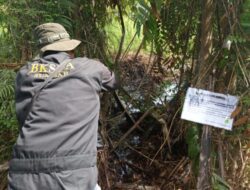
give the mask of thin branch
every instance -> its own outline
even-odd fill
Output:
[[[169,138],[165,138],[164,142],[162,143],[160,147],[156,153],[153,158],[153,161],[151,161],[150,166],[155,159],[156,157],[168,141],[169,152],[170,151],[171,152],[170,144],[169,140],[170,142]],[[175,114],[176,115],[174,115],[169,128],[168,135],[170,134],[174,121],[181,108],[182,107],[179,107]]]
[[[3,163],[5,164],[0,165],[0,172],[7,171],[9,168],[9,163],[7,162]]]
[[[124,52],[124,53],[121,59],[124,60],[124,59],[127,55],[136,37],[137,33],[136,31],[132,39],[128,45],[125,51]]]
[[[117,67],[118,62],[120,58],[123,46],[125,35],[125,26],[123,17],[122,10],[120,3],[120,1],[117,1],[117,5],[120,19],[121,28],[122,34],[120,42],[119,47],[115,60],[115,64]]]
[[[111,152],[113,152],[126,138],[131,132],[133,132],[144,119],[152,110],[154,107],[152,107],[146,111],[133,126],[121,137],[119,141],[114,147]]]

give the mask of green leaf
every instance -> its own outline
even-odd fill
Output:
[[[186,134],[186,142],[188,145],[188,155],[189,157],[192,161],[192,165],[194,173],[196,174],[198,173],[199,159],[200,148],[199,137],[199,126],[196,125],[188,127]]]
[[[212,176],[212,181],[213,189],[216,190],[230,190],[231,188],[229,184],[223,179],[218,175],[215,173],[213,173]]]

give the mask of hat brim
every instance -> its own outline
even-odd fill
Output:
[[[73,39],[68,39],[66,40],[55,42],[51,44],[45,46],[40,49],[41,52],[50,51],[70,51],[75,49],[81,42],[81,41]]]

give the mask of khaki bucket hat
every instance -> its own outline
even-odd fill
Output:
[[[81,41],[73,39],[70,39],[70,36],[66,30],[63,26],[57,23],[46,23],[36,27],[34,33],[35,31],[35,37],[37,38],[39,47],[41,52],[44,52],[49,50],[52,51],[70,51],[76,48],[81,42]]]

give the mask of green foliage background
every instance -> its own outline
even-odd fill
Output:
[[[115,56],[119,49],[122,33],[121,16],[118,9],[120,6],[125,26],[125,38],[120,59],[129,51],[133,53],[139,52],[141,47],[144,53],[155,55],[156,59],[154,65],[159,73],[163,67],[169,67],[179,73],[178,89],[180,93],[176,94],[182,99],[187,85],[194,85],[197,78],[204,73],[197,73],[200,46],[201,21],[202,9],[202,1],[188,0],[179,1],[171,0],[71,0],[48,0],[44,1],[36,0],[0,0],[0,63],[24,63],[38,53],[33,35],[34,26],[47,22],[58,22],[65,26],[73,38],[79,39],[83,42],[78,50],[77,55],[98,58],[110,67],[115,67]],[[249,50],[250,14],[249,10],[250,0],[240,1],[229,1],[219,0],[214,2],[213,37],[213,48],[210,56],[215,60],[212,66],[215,72],[216,83],[215,91],[238,95],[243,106],[242,115],[246,114],[250,104],[249,87]],[[15,71],[5,70],[0,70],[0,162],[9,158],[11,147],[17,135],[18,127],[15,117],[14,104],[14,89]],[[186,143],[188,147],[188,155],[194,164],[194,170],[197,170],[199,154],[200,127],[184,125]],[[249,124],[245,124],[223,137],[229,143],[240,135],[244,136],[245,131],[249,128]],[[227,188],[228,184],[220,179],[217,175],[218,170],[214,169],[213,181],[215,189],[221,185]],[[232,43],[230,50],[223,48],[223,43],[229,39]],[[159,115],[164,115],[165,107],[159,109]],[[175,65],[166,65],[170,57]],[[244,143],[249,142],[244,139]],[[152,102],[147,103],[151,106]]]

